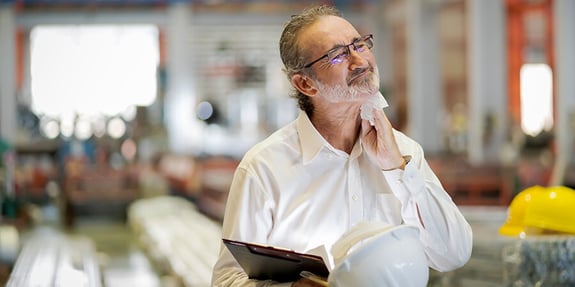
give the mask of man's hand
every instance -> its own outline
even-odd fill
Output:
[[[297,281],[296,281],[290,286],[295,287],[323,287],[328,285],[323,285],[319,283],[317,283],[311,280],[304,278],[302,278]]]
[[[361,136],[363,147],[370,158],[378,165],[381,170],[390,170],[399,168],[403,165],[404,161],[397,145],[393,132],[392,126],[382,109],[373,109],[374,121],[374,126],[371,126],[368,120],[362,120]]]

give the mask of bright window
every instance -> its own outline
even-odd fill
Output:
[[[92,124],[103,117],[110,118],[123,114],[136,106],[146,106],[154,103],[157,92],[157,80],[156,75],[159,59],[158,28],[152,25],[73,25],[68,26],[38,26],[31,31],[31,66],[32,110],[37,114],[55,119],[60,122],[61,129],[76,125],[77,119],[82,119],[80,129],[84,134],[91,129],[86,126],[86,120]]]
[[[552,72],[549,66],[545,64],[526,64],[522,66],[520,73],[521,113],[521,125],[524,132],[529,135],[535,136],[544,130],[550,130],[553,125],[553,104],[552,93],[553,89]]]

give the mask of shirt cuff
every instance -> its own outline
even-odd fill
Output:
[[[416,226],[420,226],[422,225],[418,217],[418,205],[419,199],[424,193],[424,181],[423,176],[415,163],[411,162],[406,165],[405,170],[395,170],[387,172],[384,172],[388,184],[396,198],[401,202],[402,208],[402,218],[405,223]]]
[[[411,196],[417,196],[421,192],[424,185],[424,181],[422,176],[416,165],[413,161],[409,161],[406,165],[404,170],[400,169],[396,169],[387,171],[382,171],[391,188],[393,192],[403,204]]]
[[[409,155],[404,155],[406,156],[402,156],[404,160],[403,165],[402,163],[401,167],[396,168],[387,170],[382,170],[382,171],[388,180],[398,180],[402,178],[403,176],[403,172],[406,170],[410,163],[412,157]]]

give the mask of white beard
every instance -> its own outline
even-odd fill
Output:
[[[338,103],[342,102],[355,101],[363,99],[363,102],[360,108],[360,115],[362,119],[369,121],[371,125],[374,125],[373,109],[383,109],[389,105],[379,90],[379,75],[377,67],[376,67],[371,78],[359,79],[358,83],[351,86],[338,85],[334,86],[329,86],[324,84],[320,81],[318,81],[318,89],[322,94],[327,95],[326,98],[332,103]]]
[[[372,77],[364,79],[358,79],[356,83],[350,86],[344,85],[343,84],[332,86],[326,85],[320,81],[317,81],[318,88],[321,94],[326,95],[326,99],[332,103],[335,103],[351,101],[356,101],[364,97],[368,102],[370,98],[378,97],[379,87],[379,73],[377,67],[374,70]]]

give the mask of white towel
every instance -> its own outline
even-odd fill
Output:
[[[369,120],[370,123],[373,127],[374,123],[373,109],[382,109],[388,106],[390,106],[389,105],[381,93],[382,92],[378,92],[378,93],[369,98],[360,108],[360,115],[362,119]]]

